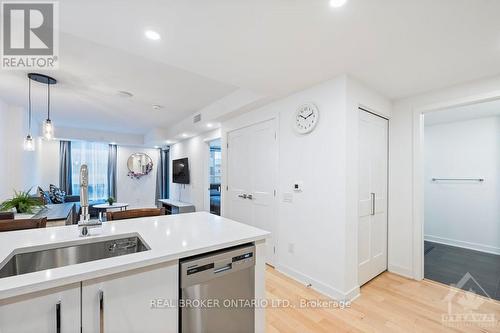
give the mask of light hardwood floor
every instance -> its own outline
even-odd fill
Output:
[[[456,293],[451,302],[453,314],[466,313],[487,314],[489,318],[494,315],[494,322],[488,327],[481,327],[470,322],[453,327],[446,327],[442,321],[442,316],[447,314],[449,305],[446,299],[451,289],[441,284],[425,280],[420,282],[404,278],[391,273],[384,273],[362,287],[361,296],[354,301],[350,308],[339,309],[326,308],[268,307],[266,311],[266,321],[267,333],[346,332],[493,332],[500,332],[500,302],[491,300],[470,294],[457,289],[453,289]],[[270,267],[266,268],[266,293],[269,300],[287,299],[294,305],[300,304],[301,299],[315,300],[327,298],[278,272]]]

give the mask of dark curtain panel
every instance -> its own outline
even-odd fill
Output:
[[[67,195],[72,195],[72,174],[71,151],[71,141],[60,141],[60,158],[59,177],[59,181],[60,189],[66,192]]]
[[[109,145],[108,162],[108,170],[107,174],[108,186],[108,196],[114,198],[116,201],[117,193],[117,179],[116,181],[117,173],[117,145],[111,144]]]
[[[159,156],[157,166],[157,172],[156,191],[155,200],[158,205],[158,199],[164,199],[169,198],[169,148],[166,149],[159,149]]]

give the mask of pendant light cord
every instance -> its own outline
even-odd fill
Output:
[[[47,83],[48,99],[48,119],[50,122],[50,83],[48,79]]]
[[[29,113],[29,136],[31,136],[31,127],[32,117],[31,100],[31,78],[29,78],[29,107],[28,105]]]

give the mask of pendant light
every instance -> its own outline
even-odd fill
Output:
[[[47,85],[47,119],[44,121],[42,129],[43,133],[43,138],[51,141],[54,137],[54,127],[50,118],[50,86],[57,83],[57,80],[49,76],[43,74],[33,73],[29,73],[28,76],[30,79]]]
[[[50,83],[47,83],[47,119],[44,121],[43,126],[43,137],[48,140],[52,140],[54,136],[54,128],[52,122],[50,118]]]
[[[28,99],[28,124],[29,122],[28,130],[28,134],[26,138],[24,140],[24,144],[23,146],[25,151],[34,151],[35,147],[33,139],[31,135],[31,124],[32,120],[31,99],[31,78],[29,78],[29,87],[28,92],[29,90]]]

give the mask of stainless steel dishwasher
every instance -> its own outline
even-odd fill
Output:
[[[181,301],[180,320],[182,333],[254,333],[255,304],[254,300],[255,294],[255,245],[245,245],[187,259],[180,262],[180,295]]]

